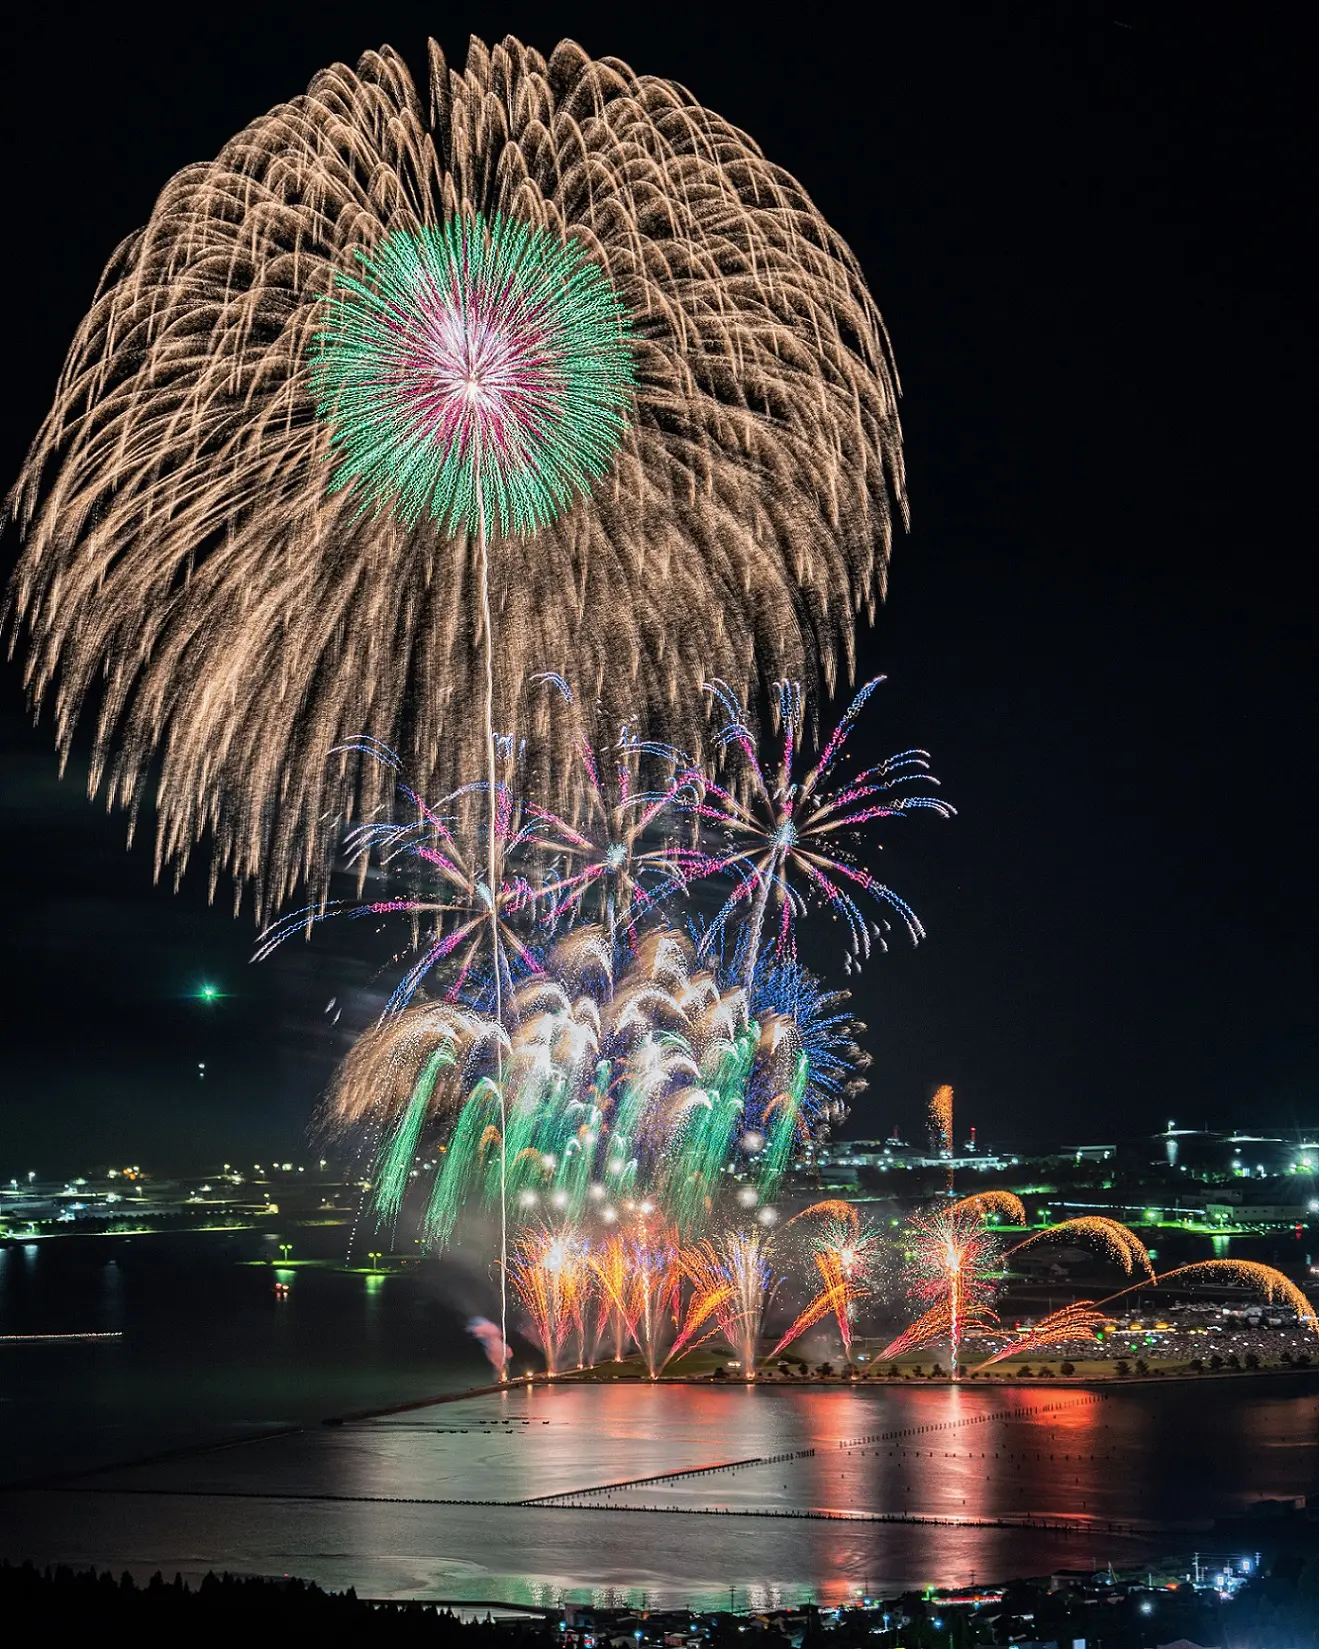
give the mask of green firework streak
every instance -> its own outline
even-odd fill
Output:
[[[766,1143],[759,1162],[758,1186],[763,1200],[772,1200],[790,1163],[799,1132],[802,1104],[810,1079],[809,1059],[803,1052],[798,1059],[792,1083],[787,1091],[778,1097],[773,1119],[768,1129]]]
[[[744,1118],[747,1085],[753,1068],[759,1032],[754,1025],[721,1053],[713,1078],[706,1082],[704,1100],[691,1106],[678,1154],[673,1164],[666,1203],[681,1231],[691,1230],[707,1217],[711,1203],[718,1193],[721,1177],[735,1136]]]
[[[431,1054],[416,1081],[409,1099],[378,1157],[375,1172],[375,1205],[380,1223],[396,1218],[407,1186],[421,1133],[428,1114],[436,1080],[441,1069],[453,1064],[452,1050],[442,1047]]]
[[[436,1175],[425,1219],[424,1236],[427,1242],[442,1246],[447,1242],[472,1185],[479,1175],[486,1133],[492,1128],[497,1131],[499,1122],[499,1095],[494,1083],[482,1080],[473,1090],[461,1109],[443,1161]]]

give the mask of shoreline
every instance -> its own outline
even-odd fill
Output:
[[[481,1397],[566,1385],[687,1386],[744,1391],[750,1386],[769,1391],[836,1390],[924,1387],[987,1390],[1041,1391],[1072,1390],[1104,1392],[1130,1387],[1278,1377],[1319,1378],[1319,1364],[1297,1368],[1275,1367],[1247,1370],[1189,1371],[1106,1377],[1080,1376],[1025,1377],[1006,1375],[980,1381],[939,1376],[778,1379],[714,1378],[710,1375],[662,1374],[653,1379],[643,1374],[602,1374],[592,1370],[573,1370],[550,1374],[541,1372],[454,1391],[323,1417],[322,1426],[336,1426]]]
[[[1257,1369],[1173,1370],[1121,1376],[1024,1376],[1008,1374],[975,1379],[969,1376],[957,1379],[948,1376],[887,1376],[779,1378],[765,1377],[750,1379],[731,1375],[719,1380],[709,1375],[662,1374],[654,1378],[642,1375],[599,1374],[591,1370],[572,1370],[552,1374],[541,1373],[485,1389],[500,1390],[515,1386],[567,1384],[693,1385],[702,1387],[744,1389],[751,1384],[761,1389],[794,1390],[820,1388],[925,1387],[954,1387],[958,1389],[1092,1389],[1106,1391],[1115,1387],[1283,1376],[1319,1377],[1319,1364],[1296,1367],[1276,1366]]]

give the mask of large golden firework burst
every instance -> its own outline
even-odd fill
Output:
[[[331,426],[316,413],[312,348],[329,293],[383,243],[478,213],[561,238],[602,272],[627,318],[636,399],[609,471],[546,526],[492,539],[489,568],[498,727],[517,730],[550,780],[568,764],[543,697],[525,693],[536,671],[566,671],[615,721],[639,712],[656,734],[696,742],[704,711],[698,684],[715,673],[741,689],[773,676],[833,679],[851,664],[853,622],[881,596],[893,515],[904,508],[896,391],[881,320],[854,258],[796,181],[682,88],[562,42],[547,59],[510,38],[493,49],[473,40],[460,73],[431,45],[428,100],[391,49],[322,72],[306,93],[253,122],[211,162],[190,166],[168,182],[146,226],[119,247],[73,343],[56,396],[10,500],[25,540],[12,591],[10,616],[31,635],[26,678],[35,701],[53,701],[58,744],[67,752],[83,705],[96,702],[92,784],[135,809],[158,760],[158,860],[181,870],[195,841],[210,831],[216,860],[268,906],[304,877],[318,888],[341,814],[389,803],[379,771],[328,751],[364,733],[391,745],[422,790],[435,795],[480,769],[484,647],[475,533],[368,511],[351,489],[335,489]]]

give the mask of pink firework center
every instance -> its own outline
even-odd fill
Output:
[[[414,410],[418,434],[452,451],[460,463],[480,466],[492,462],[534,467],[538,432],[552,416],[564,383],[552,356],[544,302],[536,306],[538,313],[513,313],[507,293],[494,296],[439,288],[429,280],[417,294],[417,309],[397,319],[396,389]]]

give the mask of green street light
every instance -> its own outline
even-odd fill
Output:
[[[220,994],[218,988],[214,985],[209,983],[205,983],[200,987],[199,994],[200,999],[207,1002],[211,1002],[219,998]]]

